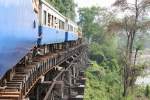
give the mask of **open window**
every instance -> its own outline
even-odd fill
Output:
[[[51,26],[54,27],[54,18],[52,14]]]
[[[54,17],[54,28],[57,28],[57,19],[58,18]]]
[[[59,20],[59,29],[60,29],[64,30],[64,27],[65,23],[63,21]]]
[[[44,9],[43,20],[44,25],[48,24],[47,23],[47,13]]]
[[[48,26],[51,26],[51,16],[48,12]]]

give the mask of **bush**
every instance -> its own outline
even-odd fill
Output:
[[[145,96],[148,97],[149,97],[150,92],[149,87],[149,85],[147,85],[145,89]]]

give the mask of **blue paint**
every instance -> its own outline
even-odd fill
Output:
[[[78,35],[76,33],[72,32],[66,32],[66,38],[67,40],[65,41],[74,41],[78,39]]]
[[[60,43],[66,41],[78,40],[76,39],[78,38],[77,34],[76,34],[72,32],[65,32],[65,31],[47,27],[43,26],[39,26],[38,28],[38,19],[36,15],[33,10],[32,4],[32,0],[0,0],[0,77],[2,77],[6,72],[8,70],[12,67],[16,65],[19,60],[24,57],[31,48],[37,44],[37,38],[39,34],[42,34],[42,39],[41,44],[47,44]]]
[[[69,40],[68,39],[68,32],[66,32],[65,35],[65,41]]]
[[[38,26],[37,18],[35,14],[34,13],[32,6],[32,0],[0,0],[0,77],[2,77],[8,69],[9,69],[17,63],[36,43],[38,34],[38,27],[34,27],[34,23],[35,24],[36,24],[35,26]]]
[[[47,26],[42,26],[42,44],[47,44],[60,43],[65,41],[65,31],[52,28],[46,27]]]

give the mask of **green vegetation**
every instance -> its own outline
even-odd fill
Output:
[[[147,85],[145,91],[145,96],[148,97],[150,96],[150,92],[149,85]]]
[[[65,16],[66,16],[71,19],[74,20],[75,18],[75,14],[76,16],[75,11],[76,3],[75,5],[74,0],[45,0],[47,1],[51,4],[61,13]]]
[[[144,49],[143,43],[145,42],[143,33],[147,33],[146,30],[150,25],[150,21],[143,20],[146,13],[147,12],[146,7],[148,7],[150,3],[149,0],[140,0],[143,2],[138,2],[138,0],[135,0],[135,4],[132,5],[128,4],[126,0],[116,0],[114,6],[122,12],[131,10],[131,14],[123,16],[122,19],[117,18],[115,12],[102,8],[98,7],[84,8],[79,8],[79,17],[80,21],[78,23],[82,28],[82,30],[89,43],[89,48],[88,52],[92,65],[87,69],[85,73],[87,78],[86,84],[85,95],[85,100],[150,100],[150,93],[149,86],[143,87],[137,86],[134,84],[137,77],[143,70],[143,65],[136,64],[136,60],[138,51]],[[75,6],[74,0],[46,0],[50,3],[63,14],[68,17],[74,20],[75,18]],[[133,61],[132,58],[132,54],[133,55]],[[142,33],[142,35],[140,34],[138,33]]]
[[[118,40],[116,35],[106,30],[106,26],[109,22],[114,20],[114,16],[110,11],[109,13],[106,9],[102,9],[98,7],[93,7],[91,8],[83,8],[79,10],[80,16],[80,20],[79,24],[83,27],[83,32],[87,34],[84,35],[88,38],[90,44],[89,49],[89,56],[92,61],[93,66],[89,67],[86,71],[86,78],[87,76],[85,95],[85,100],[120,100],[122,96],[121,94],[123,91],[121,78],[120,68],[118,63],[117,48],[117,44],[118,44],[117,40]],[[102,20],[104,21],[100,23],[100,20]],[[94,18],[96,17],[97,19]]]
[[[87,69],[86,73],[87,79],[86,83],[85,96],[85,100],[120,100],[121,96],[121,94],[122,90],[120,81],[119,81],[121,77],[119,76],[117,71],[112,71],[112,70],[108,68],[104,68],[104,67],[97,64],[95,63],[97,62],[93,62],[93,66]],[[110,62],[113,63],[115,62]]]
[[[115,17],[115,13],[111,12],[106,9],[104,9],[97,7],[93,7],[89,8],[82,8],[79,10],[80,20],[79,24],[83,29],[83,33],[85,33],[85,37],[87,38],[90,45],[89,46],[89,56],[91,60],[96,62],[92,62],[93,66],[89,67],[86,71],[86,76],[87,78],[85,94],[85,100],[148,100],[149,96],[149,87],[147,87],[144,91],[143,87],[139,87],[134,84],[135,81],[137,77],[143,70],[143,65],[137,65],[135,64],[136,60],[136,57],[139,50],[143,49],[144,40],[140,38],[137,35],[134,39],[132,34],[136,34],[135,27],[136,25],[131,23],[130,22],[134,22],[134,19],[125,24],[130,26],[124,26],[124,23],[120,24],[120,19],[119,19]],[[121,34],[117,34],[116,30],[119,30],[119,32],[124,32],[124,27],[126,27],[129,32],[131,36],[131,37],[127,37],[125,35]],[[135,50],[134,61],[133,65],[132,63],[131,56],[134,50]],[[131,38],[132,37],[133,40],[130,40]]]

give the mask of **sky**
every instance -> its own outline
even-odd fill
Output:
[[[76,13],[77,17],[76,15],[76,21],[80,20],[79,19],[78,9],[81,8],[85,7],[98,6],[102,7],[111,8],[111,6],[114,2],[116,0],[75,0],[75,3],[78,5],[76,9]]]
[[[75,0],[75,3],[78,4],[79,9],[80,8],[85,7],[97,6],[104,7],[108,7],[106,8],[111,7],[112,3],[114,3],[115,0]]]
[[[88,7],[95,6],[104,7],[110,9],[112,8],[112,4],[117,0],[75,0],[75,2],[78,6],[76,8],[76,16],[77,14],[76,20],[80,19],[79,18],[78,11],[79,8]],[[127,0],[128,3],[133,4],[135,3],[135,0]],[[117,16],[123,16],[123,14],[121,13]],[[142,0],[138,0],[140,1]]]

